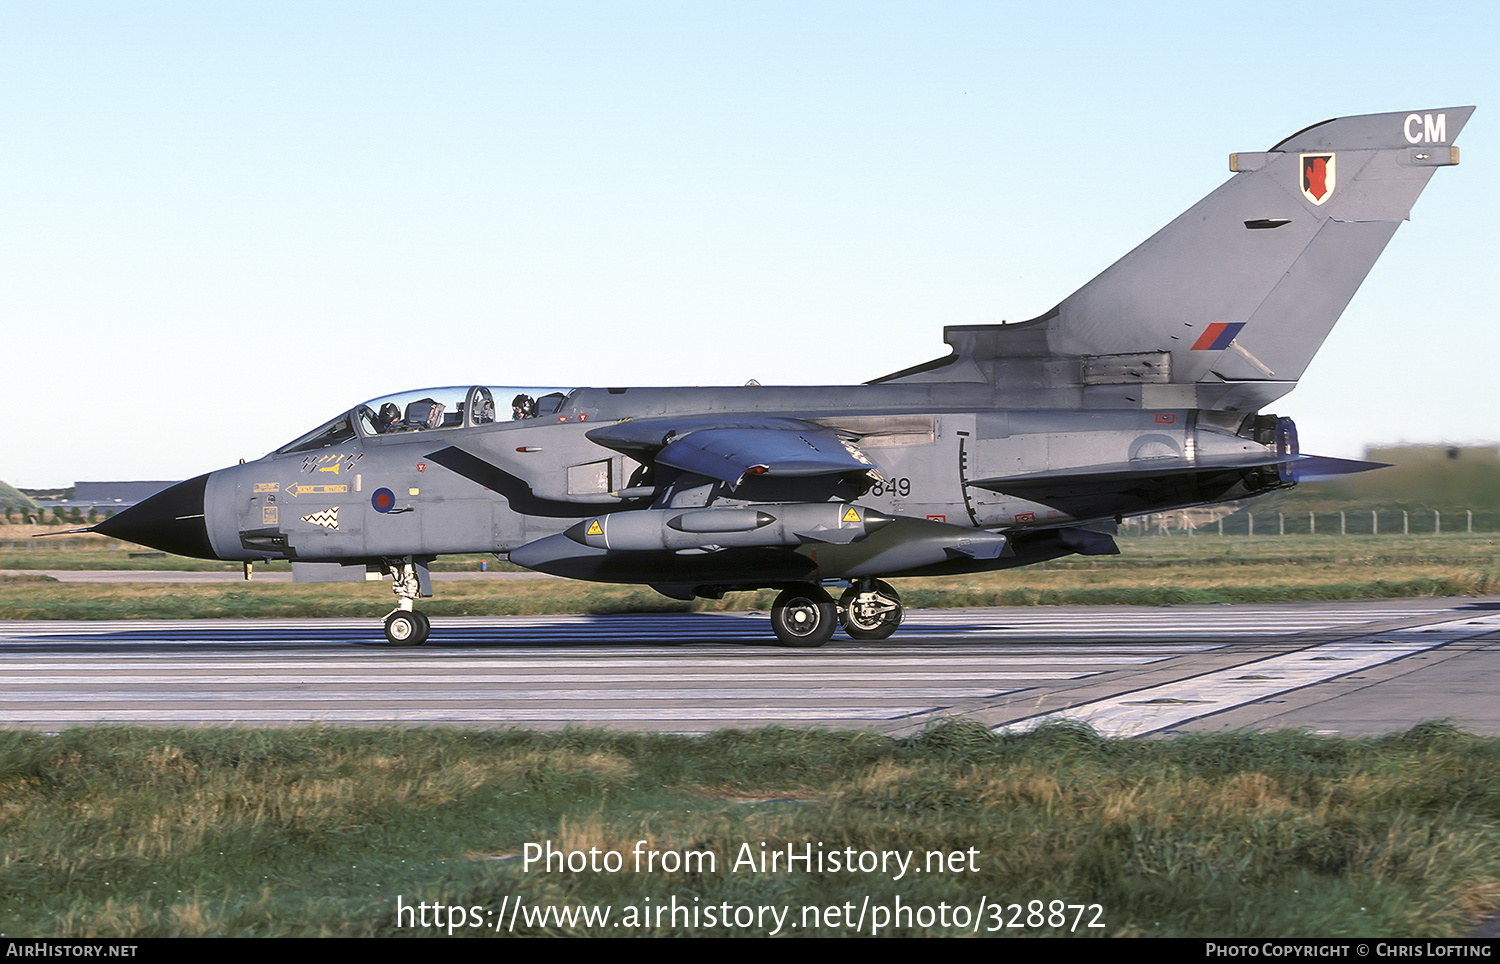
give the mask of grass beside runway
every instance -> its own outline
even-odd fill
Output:
[[[1220,602],[1251,602],[1492,594],[1500,591],[1500,536],[1452,534],[1437,536],[1182,536],[1122,538],[1122,556],[1068,558],[1036,566],[969,576],[895,580],[906,604],[913,607],[1128,603],[1145,605]],[[74,585],[27,580],[0,580],[0,619],[83,619],[356,616],[381,615],[392,606],[389,583],[296,585],[255,582],[203,585]],[[430,616],[650,612],[769,609],[774,592],[732,593],[723,600],[675,601],[646,588],[548,579],[517,581],[439,581],[435,597],[420,604]],[[33,564],[29,552],[0,553],[0,568],[110,568],[99,561],[124,564],[125,550],[79,549],[68,566]],[[448,559],[449,566],[477,570],[480,556]]]
[[[770,729],[693,738],[594,731],[300,730],[75,728],[58,734],[0,732],[0,932],[7,936],[432,936],[462,913],[455,935],[522,934],[766,935],[773,918],[724,927],[706,918],[706,909],[781,908],[790,934],[979,934],[1123,936],[1463,936],[1500,906],[1500,744],[1433,723],[1378,740],[1328,739],[1295,734],[1187,736],[1165,741],[1113,741],[1074,725],[1002,738],[968,722],[948,722],[906,741],[869,734]],[[826,860],[904,854],[924,871],[833,869]],[[534,915],[584,907],[611,912],[609,923],[537,921]],[[785,860],[788,853],[822,855],[822,869]],[[526,863],[549,848],[564,856]]]

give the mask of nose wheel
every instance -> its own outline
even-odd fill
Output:
[[[431,626],[429,618],[418,611],[397,609],[386,617],[384,626],[386,639],[393,646],[411,646],[423,644],[429,636]]]

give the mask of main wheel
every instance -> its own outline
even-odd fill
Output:
[[[829,640],[837,624],[837,607],[829,594],[817,585],[805,585],[783,591],[774,602],[771,615],[774,632],[783,645],[809,648],[821,646]]]
[[[852,638],[862,640],[877,640],[887,638],[893,634],[902,621],[904,610],[897,593],[890,585],[882,581],[875,581],[871,592],[861,592],[858,586],[852,586],[843,593],[839,603],[839,617],[844,629]]]
[[[419,645],[425,641],[430,631],[430,620],[420,612],[404,610],[397,610],[386,617],[384,626],[386,638],[391,645],[400,646]]]

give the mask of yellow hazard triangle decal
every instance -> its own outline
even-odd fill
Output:
[[[591,521],[586,531],[586,535],[591,536],[603,536],[602,529],[598,520],[596,519]]]
[[[852,522],[857,523],[861,521],[854,507],[852,505],[847,508],[840,521],[843,522]]]

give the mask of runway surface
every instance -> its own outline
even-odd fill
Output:
[[[571,724],[690,733],[778,724],[869,728],[899,736],[946,716],[967,716],[997,728],[1026,728],[1059,715],[1084,720],[1110,735],[1159,735],[1200,730],[1299,727],[1322,733],[1369,734],[1403,729],[1427,719],[1448,718],[1478,733],[1500,734],[1500,598],[1174,607],[1056,607],[912,611],[898,635],[880,643],[857,643],[840,634],[821,650],[776,648],[765,614],[437,618],[428,646],[388,648],[375,619],[74,622],[2,622],[0,630],[0,725],[48,730],[92,722],[156,725],[461,725],[557,728]]]

